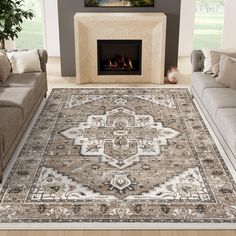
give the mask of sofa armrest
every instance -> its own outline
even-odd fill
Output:
[[[41,65],[41,68],[43,72],[47,72],[46,64],[47,64],[48,59],[48,55],[46,50],[41,50],[37,51],[39,52],[40,61]]]
[[[194,72],[199,72],[203,71],[204,67],[204,62],[205,58],[203,52],[200,50],[194,50],[191,55],[191,60],[193,71]]]

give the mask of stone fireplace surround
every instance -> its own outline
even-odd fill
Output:
[[[77,13],[74,18],[74,22],[76,59],[76,75],[78,84],[91,83],[149,83],[164,84],[164,79],[165,46],[166,42],[166,15],[163,13]],[[105,39],[124,40],[130,39],[135,40],[142,40],[142,75],[98,75],[97,50],[97,40],[107,40]]]

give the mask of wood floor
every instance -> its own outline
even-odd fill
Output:
[[[152,230],[154,231],[0,231],[0,236],[236,236],[236,230],[228,230],[230,231],[222,230],[217,230],[189,231],[190,230],[182,231],[173,231],[161,230],[156,231]]]

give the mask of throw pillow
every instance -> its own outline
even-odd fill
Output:
[[[212,51],[211,53],[212,67],[213,77],[217,77],[219,73],[219,72],[220,67],[219,69],[220,60],[222,55],[228,56],[234,58],[236,58],[236,52],[224,52]]]
[[[10,63],[6,54],[2,52],[0,52],[0,81],[4,81],[2,82],[6,81],[9,76],[10,76],[11,72],[11,67]]]
[[[18,73],[37,72],[41,72],[41,66],[39,57],[38,50],[29,50],[27,51],[20,51],[7,53],[7,54],[12,66],[12,72],[14,73]]]
[[[213,77],[216,77],[218,74],[219,70],[219,66],[220,56],[223,54],[227,54],[230,56],[234,57],[234,54],[236,57],[236,51],[232,49],[219,49],[215,50],[209,49],[202,49],[202,51],[204,55],[205,58],[204,63],[204,68],[203,73],[209,74],[213,74]]]
[[[211,50],[209,49],[202,49],[202,51],[204,55],[205,58],[204,63],[204,68],[203,73],[212,73],[212,69],[211,56]]]
[[[219,75],[217,80],[222,83],[229,87],[236,89],[236,58],[234,58],[224,55],[222,55],[220,59],[219,70]]]

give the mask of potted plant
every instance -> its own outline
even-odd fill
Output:
[[[24,0],[1,0],[0,9],[0,49],[5,49],[5,40],[7,40],[17,38],[20,31],[22,31],[22,26],[21,26],[24,20],[28,19],[32,19],[34,16],[32,10],[25,10],[24,7]]]

